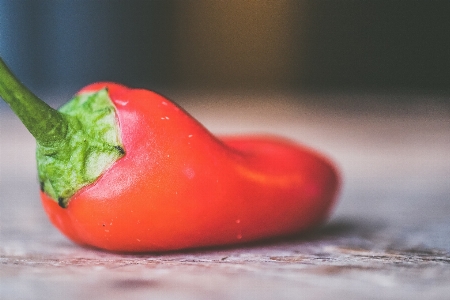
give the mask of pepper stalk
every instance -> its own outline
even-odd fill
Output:
[[[41,189],[62,207],[67,207],[71,197],[82,188],[98,179],[115,161],[125,155],[124,148],[122,144],[119,125],[117,119],[115,107],[110,98],[106,88],[92,93],[80,93],[58,110],[52,108],[26,88],[13,74],[0,57],[0,95],[9,105],[14,112],[37,141],[37,148],[36,152],[38,171]]]
[[[38,143],[44,145],[49,145],[65,139],[68,125],[60,112],[52,108],[23,85],[13,74],[0,57],[0,95],[8,104],[29,131],[35,138]]]

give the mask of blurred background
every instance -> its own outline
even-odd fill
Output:
[[[71,95],[82,86],[95,81],[106,80],[163,91],[181,89],[332,91],[406,91],[448,93],[450,86],[450,2],[421,0],[377,1],[347,0],[337,1],[315,0],[222,1],[208,0],[195,1],[83,0],[0,0],[0,53],[17,75],[38,94],[47,92]]]
[[[153,89],[173,99],[215,134],[265,133],[278,134],[305,144],[329,156],[341,171],[343,184],[337,207],[325,235],[306,242],[294,242],[295,260],[281,265],[269,263],[267,250],[257,247],[241,256],[244,261],[226,283],[214,286],[213,268],[205,268],[208,258],[181,259],[194,273],[179,286],[200,293],[191,299],[203,299],[224,290],[251,295],[256,291],[265,299],[273,294],[281,297],[299,288],[318,299],[324,290],[337,299],[348,299],[351,291],[382,299],[449,299],[450,217],[450,1],[426,0],[166,0],[162,1],[114,0],[0,0],[0,54],[24,83],[50,104],[57,106],[65,102],[84,85],[97,81],[115,81],[129,86]],[[80,299],[79,293],[98,296],[102,286],[116,294],[118,279],[125,272],[156,278],[150,285],[136,291],[155,291],[161,299],[161,291],[176,286],[180,275],[176,262],[159,266],[170,269],[162,280],[158,268],[130,263],[139,272],[108,266],[114,259],[105,263],[107,274],[91,268],[65,268],[56,261],[78,264],[91,254],[70,244],[50,225],[38,199],[34,140],[5,104],[0,100],[0,256],[5,262],[6,278],[0,276],[0,298],[52,298]],[[310,259],[321,266],[304,274],[308,253],[316,253]],[[265,261],[251,260],[252,253],[259,253]],[[263,295],[279,281],[280,288]],[[122,265],[128,259],[115,261]]]

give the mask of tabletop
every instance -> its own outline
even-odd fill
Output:
[[[36,176],[33,138],[4,105],[0,111],[0,299],[117,299],[125,297],[131,299],[310,299],[449,299],[450,291],[450,119],[449,101],[442,96],[422,94],[364,94],[228,93],[198,92],[174,92],[169,95],[215,134],[236,134],[250,132],[279,134],[318,149],[334,160],[341,170],[343,182],[337,207],[326,225],[310,233],[244,245],[163,253],[119,254],[81,247],[69,241],[50,224],[40,204]]]

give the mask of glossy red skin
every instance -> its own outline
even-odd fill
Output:
[[[41,193],[42,202],[51,222],[72,240],[78,243],[113,251],[130,252],[162,251],[241,243],[304,231],[322,224],[330,214],[339,184],[336,170],[328,160],[311,150],[286,140],[273,137],[224,137],[219,140],[179,107],[163,97],[150,91],[133,89],[110,83],[97,83],[83,88],[80,93],[98,90],[107,86],[111,98],[116,107],[126,155],[119,160],[94,183],[82,189],[73,196],[66,209],[60,207],[45,194]]]

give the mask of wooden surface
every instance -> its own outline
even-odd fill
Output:
[[[186,109],[215,133],[266,132],[277,133],[320,149],[336,161],[342,170],[344,183],[339,202],[329,223],[315,232],[288,238],[235,247],[152,254],[120,255],[79,247],[66,239],[50,225],[40,205],[34,164],[34,142],[28,133],[3,105],[0,113],[0,299],[195,299],[450,299],[450,111],[448,105],[437,96],[377,95],[346,95],[298,96],[277,94],[267,95],[202,95],[173,93],[172,97],[178,99]],[[402,104],[391,105],[388,99],[402,99]],[[328,105],[314,104],[323,99],[327,100]],[[207,99],[226,99],[221,102],[214,102]],[[294,101],[300,96],[301,102]]]

